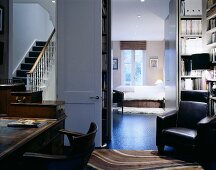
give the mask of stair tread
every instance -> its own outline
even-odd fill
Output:
[[[30,69],[28,70],[23,69],[20,69],[16,71],[22,71],[26,72],[30,71]]]
[[[34,65],[31,63],[22,63],[22,65],[26,65],[24,64],[30,65]]]
[[[29,62],[25,63],[25,64],[29,64],[34,65],[34,63],[27,63]]]
[[[56,106],[61,105],[66,103],[63,101],[44,101],[46,100],[43,101],[39,103],[11,103],[11,105],[22,105],[35,106],[39,105],[46,106]]]
[[[12,95],[21,94],[28,94],[37,93],[41,93],[43,91],[35,91],[27,90],[25,91],[20,91],[16,92],[18,91],[14,92],[11,92]]]
[[[24,57],[27,58],[38,58],[36,57]]]
[[[16,76],[13,78],[17,79],[15,78],[22,79],[27,79],[27,77],[24,77]]]

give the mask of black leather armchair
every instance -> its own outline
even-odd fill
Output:
[[[193,150],[201,155],[206,155],[206,148],[211,149],[209,148],[215,149],[213,142],[216,142],[216,117],[208,116],[208,104],[203,102],[187,101],[180,101],[179,111],[171,111],[161,116],[157,116],[156,143],[159,153],[163,153],[165,145],[174,147],[179,148],[189,148]]]
[[[203,125],[204,126],[208,126],[208,122],[203,122],[203,117],[205,120],[208,113],[208,104],[203,102],[185,101],[181,101],[180,103],[179,110],[177,111],[172,111],[167,113],[162,116],[157,116],[157,121],[156,144],[160,153],[163,153],[165,144],[166,145],[176,147],[187,147],[196,150],[197,148],[198,131],[196,130],[200,129],[201,130]],[[202,122],[202,123],[202,127],[200,123],[198,122]]]
[[[124,94],[123,92],[115,90],[113,90],[113,103],[117,103],[117,106],[122,108],[122,115],[123,113],[123,108]]]

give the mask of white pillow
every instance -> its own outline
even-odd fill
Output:
[[[116,90],[124,92],[134,92],[134,86],[119,86],[115,88]]]

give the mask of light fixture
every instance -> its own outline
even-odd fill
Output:
[[[141,18],[141,15],[137,15],[138,18]]]
[[[139,1],[144,2],[146,0],[141,0]]]
[[[163,81],[161,79],[157,79],[155,83],[153,84],[158,85],[163,85]]]
[[[55,3],[57,1],[53,0],[52,1],[52,3]]]

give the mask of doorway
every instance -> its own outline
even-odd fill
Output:
[[[169,0],[161,2],[160,0],[148,1],[149,0],[141,1],[131,1],[112,0],[112,16],[111,20],[112,30],[112,58],[114,62],[118,61],[118,66],[112,69],[112,85],[113,89],[124,92],[124,96],[130,95],[146,95],[146,92],[150,100],[153,94],[157,97],[160,92],[155,87],[160,88],[162,95],[162,101],[165,97],[164,80],[164,64],[165,42],[164,34],[165,20],[169,13]],[[131,141],[137,137],[131,137],[135,134],[139,136],[142,136],[146,134],[144,129],[152,127],[151,131],[155,134],[155,124],[154,124],[156,116],[154,114],[153,116],[130,113],[121,115],[120,108],[114,106],[113,115],[113,135],[111,147],[115,149],[116,143],[122,143],[119,141]],[[122,131],[129,138],[124,138],[123,134],[115,134],[115,129],[122,128],[123,124],[127,124],[126,129]],[[141,108],[133,107],[129,107],[130,112],[146,107],[142,106]],[[136,126],[145,122],[146,119],[148,126],[144,127],[145,128]],[[155,140],[153,136],[149,135],[151,139],[148,140],[152,142]],[[143,149],[155,149],[154,146],[150,146]],[[135,59],[139,54],[143,54],[139,59]],[[142,47],[138,46],[140,42],[144,45]],[[127,48],[123,47],[125,43],[127,43]],[[124,106],[124,112],[126,112],[127,107]],[[120,119],[123,122],[119,122]],[[133,149],[133,148],[129,147],[129,149]],[[137,96],[142,97],[144,96]]]

